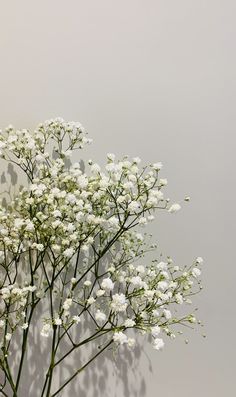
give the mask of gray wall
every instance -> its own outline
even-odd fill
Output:
[[[236,59],[235,54],[236,26],[236,3],[232,0],[177,0],[82,1],[78,0],[64,1],[53,0],[36,2],[24,0],[19,2],[1,1],[0,18],[0,53],[1,57],[0,90],[1,127],[11,123],[18,127],[33,127],[39,122],[59,115],[67,119],[81,121],[94,139],[94,144],[85,151],[85,158],[92,157],[102,163],[107,152],[140,156],[145,162],[162,161],[165,165],[162,175],[169,179],[168,195],[178,201],[188,193],[193,199],[177,216],[161,216],[153,232],[164,254],[169,254],[179,263],[187,263],[200,254],[204,259],[204,291],[197,301],[200,316],[205,324],[205,329],[187,336],[191,341],[187,346],[181,338],[168,344],[162,353],[154,352],[148,343],[133,374],[132,363],[128,363],[128,378],[116,380],[115,371],[111,366],[107,382],[101,381],[95,395],[115,397],[142,396],[188,397],[219,397],[233,395],[235,370],[235,283],[236,271],[233,241],[235,234],[235,181],[233,177],[235,144]],[[86,391],[81,396],[95,397],[92,372],[85,380]],[[145,377],[138,388],[134,378],[141,380],[140,373]],[[207,340],[201,337],[202,332],[207,333]]]

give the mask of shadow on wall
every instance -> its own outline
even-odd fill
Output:
[[[112,347],[104,352],[96,359],[83,371],[64,389],[56,395],[66,397],[72,397],[76,396],[83,397],[145,397],[146,393],[146,387],[145,380],[140,368],[139,363],[144,353],[140,343],[133,350],[123,347],[116,351]],[[20,397],[40,397],[45,374],[47,370],[49,363],[50,338],[42,338],[40,331],[42,327],[42,319],[47,308],[41,305],[37,309],[29,334],[29,341],[27,353],[27,358],[24,363],[21,386],[18,395]],[[86,344],[84,348],[76,351],[58,367],[53,380],[53,387],[52,394],[69,378],[74,374],[76,370],[82,366],[102,348],[105,340],[102,340],[98,343],[92,341],[91,346]],[[2,205],[6,207],[8,203],[23,186],[19,184],[18,178],[13,166],[9,164],[0,176],[1,186]],[[13,373],[16,374],[17,369],[19,362],[19,347],[21,344],[20,336],[15,338],[10,360]],[[87,318],[84,322],[79,324],[75,337],[79,339],[80,335],[88,334],[90,330],[95,330],[91,318]],[[63,345],[59,351],[59,358],[63,356],[72,346],[67,340]],[[81,161],[81,168],[84,172],[84,165]],[[149,361],[149,370],[152,371],[151,363]],[[7,392],[11,396],[9,389]]]

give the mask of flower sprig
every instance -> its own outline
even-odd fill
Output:
[[[166,337],[176,338],[175,326],[197,324],[196,316],[187,309],[185,314],[178,315],[178,306],[189,307],[192,296],[201,290],[200,280],[202,257],[196,258],[190,266],[178,266],[168,257],[164,262],[162,257],[149,259],[156,252],[156,246],[144,230],[147,225],[155,220],[155,212],[176,213],[181,207],[179,203],[170,203],[163,193],[168,180],[160,177],[161,162],[142,167],[140,158],[115,160],[115,154],[108,153],[105,169],[89,159],[86,172],[81,169],[80,163],[69,161],[74,151],[91,142],[80,123],[68,122],[58,118],[39,125],[35,131],[15,130],[11,125],[0,136],[0,156],[18,167],[28,176],[28,183],[5,208],[0,205],[0,368],[5,378],[2,388],[3,393],[6,385],[10,386],[13,396],[17,396],[22,374],[22,370],[27,352],[28,335],[35,325],[34,319],[37,307],[41,305],[43,309],[40,325],[40,337],[51,340],[51,350],[41,396],[56,396],[79,373],[79,369],[56,390],[52,392],[54,371],[63,364],[70,354],[77,354],[82,345],[106,339],[99,353],[112,344],[116,347],[126,345],[131,349],[137,341],[130,330],[142,335],[151,335],[154,350],[163,349]],[[9,364],[14,338],[22,338],[21,356],[16,374],[12,373]],[[58,354],[61,344],[66,339],[70,347],[62,356]],[[90,319],[89,333],[83,334],[81,325]],[[81,367],[85,367],[99,354],[97,354]]]

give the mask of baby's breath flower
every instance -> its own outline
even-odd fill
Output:
[[[171,205],[168,211],[170,213],[174,213],[178,212],[181,208],[180,204],[176,203],[175,203]]]
[[[91,142],[81,124],[77,122],[67,122],[59,117],[42,123],[32,132],[26,129],[16,130],[11,126],[0,133],[0,156],[6,160],[14,159],[14,165],[19,166],[29,181],[4,208],[0,206],[0,362],[4,363],[4,354],[10,355],[19,338],[28,338],[28,325],[35,332],[35,320],[38,314],[43,322],[38,336],[53,339],[47,346],[60,352],[63,340],[68,344],[68,350],[63,359],[81,343],[92,342],[99,348],[106,345],[99,345],[101,338],[108,341],[112,331],[112,340],[117,347],[125,344],[132,349],[137,338],[131,338],[129,333],[151,336],[154,349],[161,350],[165,345],[160,333],[175,339],[174,326],[186,323],[200,324],[193,314],[189,312],[190,296],[194,296],[201,288],[199,281],[203,259],[198,256],[190,266],[176,265],[170,257],[154,256],[157,245],[149,233],[141,233],[160,211],[175,213],[181,208],[179,203],[170,204],[170,200],[162,194],[168,180],[160,177],[161,161],[141,168],[138,156],[130,159],[127,155],[118,161],[111,152],[107,156],[105,168],[90,159],[84,166],[83,161],[71,164],[73,151],[82,148]],[[48,354],[57,363],[53,350]],[[50,394],[50,379],[45,383]],[[51,377],[51,363],[47,373]],[[177,314],[181,304],[181,315]],[[5,378],[10,379],[7,371]],[[23,348],[29,342],[23,342]]]

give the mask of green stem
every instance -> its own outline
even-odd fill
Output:
[[[113,343],[113,340],[110,340],[108,344],[107,344],[95,355],[83,366],[76,371],[71,377],[67,379],[65,383],[53,394],[52,395],[51,397],[54,397],[64,389],[67,385],[69,383],[81,372],[93,361],[107,348]]]

